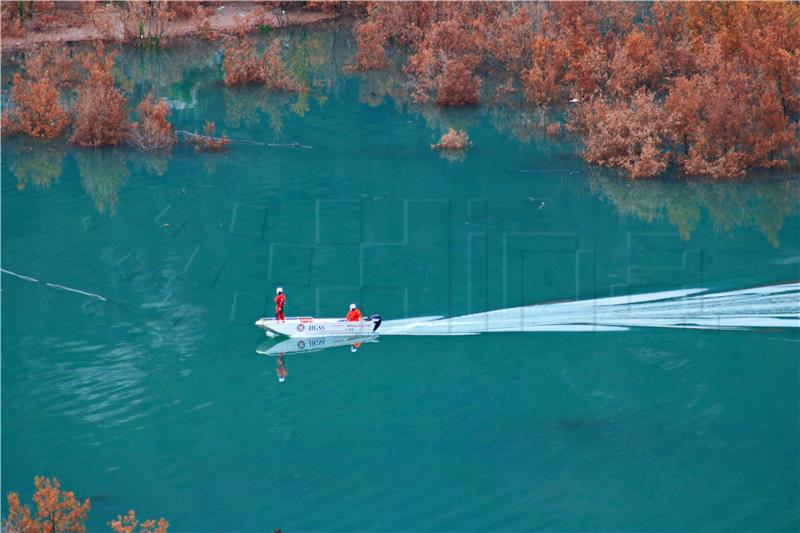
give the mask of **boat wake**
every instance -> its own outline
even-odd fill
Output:
[[[585,332],[622,331],[632,328],[749,329],[767,327],[800,328],[800,282],[785,284],[714,293],[701,288],[669,291],[568,302],[531,305],[447,318],[439,317],[421,317],[416,319],[386,320],[378,332],[382,335],[469,335],[494,332],[536,332],[540,331]]]

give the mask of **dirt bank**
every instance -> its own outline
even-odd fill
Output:
[[[162,38],[167,38],[214,33],[231,33],[254,30],[261,24],[277,27],[307,25],[337,18],[339,14],[332,12],[289,11],[265,11],[260,6],[246,3],[234,3],[212,7],[206,19],[208,24],[201,29],[199,20],[195,18],[173,20],[166,26]],[[107,42],[122,42],[126,40],[122,10],[108,10],[93,14],[92,20],[74,15],[70,24],[64,27],[53,27],[38,31],[28,30],[24,37],[2,37],[0,44],[3,53],[29,49],[41,43],[68,43],[101,40]]]

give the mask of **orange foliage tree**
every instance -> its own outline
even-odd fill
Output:
[[[75,112],[74,131],[70,141],[82,146],[117,145],[125,139],[128,120],[125,95],[116,87],[112,70],[116,53],[105,53],[103,45],[99,44],[96,50],[82,55],[80,59],[83,66],[88,72],[87,77],[80,91]]]
[[[293,79],[287,72],[281,56],[281,41],[276,38],[271,42],[261,56],[256,53],[254,41],[247,39],[239,39],[225,49],[225,57],[223,62],[224,78],[224,83],[229,86],[252,83],[264,83],[269,90],[293,92],[304,91],[304,87]]]
[[[37,80],[44,78],[50,79],[56,88],[72,88],[80,81],[80,75],[76,66],[76,62],[69,50],[62,45],[45,44],[27,53],[23,65],[25,75],[28,79]]]
[[[15,73],[12,79],[10,98],[14,106],[3,114],[3,130],[8,133],[22,132],[34,137],[47,138],[56,137],[62,133],[69,121],[68,115],[59,102],[59,93],[49,78],[45,77],[37,81],[30,81],[23,78],[19,73]]]
[[[275,38],[269,45],[261,57],[264,74],[264,82],[268,89],[289,92],[297,92],[305,89],[288,74],[285,66],[281,57],[281,51],[282,47],[280,39]]]
[[[249,39],[242,39],[235,41],[225,48],[223,65],[224,75],[224,84],[228,86],[238,85],[259,82],[263,82],[265,78],[264,67],[255,49],[255,43]]]
[[[479,89],[481,82],[480,78],[476,77],[468,65],[461,61],[453,59],[447,61],[443,64],[442,71],[437,78],[436,103],[443,106],[459,106],[478,103],[479,98]]]
[[[588,162],[622,169],[632,178],[651,177],[664,171],[667,166],[667,157],[663,149],[664,138],[666,131],[663,109],[656,104],[654,95],[642,90],[635,95],[629,104],[624,102],[617,102],[610,105],[602,101],[594,101],[589,105],[585,120],[587,132],[584,156]]]
[[[127,0],[122,3],[124,10],[123,16],[124,26],[124,32],[126,39],[138,40],[137,42],[154,46],[160,46],[167,26],[176,16],[176,9],[183,14],[187,9],[188,2],[169,2],[165,0],[150,0],[146,2],[135,0]]]
[[[157,521],[153,519],[145,520],[141,522],[137,519],[134,510],[129,510],[125,516],[118,515],[116,519],[108,523],[115,533],[168,533],[169,522],[162,517]]]
[[[348,66],[351,70],[373,70],[380,69],[386,66],[385,49],[387,37],[380,23],[368,20],[357,25],[354,31],[357,45],[357,50],[352,61]]]
[[[36,491],[32,497],[37,507],[36,513],[32,516],[29,507],[21,504],[18,495],[12,492],[7,495],[8,515],[4,525],[5,531],[17,533],[54,533],[62,531],[68,531],[81,533],[85,531],[85,521],[91,504],[87,498],[81,505],[72,491],[61,491],[58,480],[37,476],[35,480]]]
[[[25,4],[21,2],[2,2],[0,5],[0,33],[8,37],[24,37],[27,33],[24,23],[25,11]]]
[[[195,133],[189,135],[189,142],[193,143],[197,152],[203,151],[218,152],[225,151],[231,142],[223,132],[222,137],[215,137],[216,129],[216,123],[207,121],[204,127],[203,134]]]
[[[467,147],[470,143],[467,133],[462,130],[457,130],[450,128],[440,139],[438,143],[431,145],[431,149],[459,150]]]
[[[617,168],[634,177],[654,176],[674,164],[686,174],[702,174],[717,178],[743,175],[749,168],[787,168],[800,162],[800,4],[793,2],[667,2],[654,4],[585,2],[519,3],[474,2],[370,3],[366,15],[355,26],[357,49],[349,68],[368,70],[387,66],[386,46],[395,45],[409,51],[405,68],[416,101],[448,106],[478,102],[482,88],[496,81],[495,94],[499,97],[521,92],[529,103],[538,106],[573,102],[567,129],[587,135],[584,157],[589,161]]]
[[[140,150],[152,150],[169,147],[175,144],[176,140],[172,127],[168,120],[169,108],[163,99],[156,102],[154,94],[151,92],[136,106],[140,121],[131,124],[128,141]]]
[[[50,45],[38,48],[26,54],[22,70],[25,74],[15,73],[12,77],[10,100],[12,106],[3,112],[3,130],[5,134],[21,132],[34,137],[45,138],[53,138],[61,134],[70,121],[70,117],[59,101],[59,88],[72,86],[77,80],[74,61],[63,47]]]

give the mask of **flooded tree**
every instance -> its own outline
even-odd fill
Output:
[[[586,144],[583,157],[589,162],[605,166],[622,168],[631,178],[651,177],[665,171],[667,164],[667,157],[663,150],[664,138],[666,133],[665,114],[662,108],[655,103],[655,95],[641,90],[629,103],[616,101],[610,104],[598,99],[586,108],[586,114],[583,120],[586,130]]]
[[[242,39],[235,41],[225,48],[223,68],[224,72],[224,83],[228,86],[263,82],[265,78],[264,67],[255,49],[255,43],[250,39]]]
[[[101,43],[94,52],[89,52],[81,56],[80,60],[87,73],[86,79],[80,91],[75,111],[74,132],[70,140],[75,144],[92,147],[107,145],[118,145],[125,139],[128,124],[127,99],[116,85],[112,71],[115,56],[114,52],[106,53]]]
[[[81,81],[81,77],[76,60],[71,50],[63,45],[57,44],[45,44],[26,53],[23,64],[23,70],[27,78],[32,80],[49,79],[57,89],[73,88]]]
[[[216,130],[216,126],[215,122],[207,121],[203,130],[203,134],[195,132],[187,135],[189,142],[193,144],[197,152],[205,151],[210,152],[221,152],[226,150],[230,144],[230,140],[224,133],[219,137],[215,136]]]
[[[50,139],[58,136],[62,133],[69,122],[68,114],[60,104],[58,91],[50,79],[45,77],[36,81],[26,80],[20,73],[15,73],[12,78],[10,97],[13,107],[3,113],[2,127],[5,133],[13,133],[20,132],[35,137]]]
[[[280,40],[276,38],[271,41],[261,57],[264,74],[264,83],[268,89],[273,90],[287,92],[298,92],[308,90],[303,86],[292,78],[287,71],[281,56],[282,45]]]
[[[742,176],[748,168],[795,168],[800,160],[797,117],[800,112],[800,34],[796,23],[800,13],[797,3],[661,3],[649,5],[572,2],[542,4],[466,2],[400,4],[389,2],[371,5],[365,17],[354,27],[357,49],[349,66],[354,69],[380,69],[388,65],[386,48],[394,45],[409,52],[405,68],[416,101],[446,106],[476,103],[490,79],[496,97],[522,93],[528,103],[537,106],[573,103],[569,130],[586,135],[585,159],[617,169],[632,177],[650,177],[663,172],[672,163],[688,175],[705,175],[716,178]],[[632,121],[630,130],[614,126],[624,119]],[[657,117],[662,124],[646,124]]]
[[[22,65],[22,72],[13,74],[10,92],[10,107],[3,111],[3,134],[21,133],[34,137],[49,139],[59,136],[70,122],[69,111],[61,104],[60,89],[72,87],[79,79],[75,66],[75,62],[69,53],[63,46],[46,45],[27,52]]]
[[[132,124],[128,136],[129,142],[138,149],[147,151],[170,147],[175,144],[176,140],[172,127],[168,120],[169,108],[163,99],[156,102],[155,95],[151,91],[140,103],[137,107],[139,121]]]
[[[306,89],[288,74],[286,67],[281,56],[282,44],[278,38],[272,40],[264,52],[259,56],[255,49],[255,43],[249,39],[241,39],[234,42],[225,49],[225,57],[223,65],[224,73],[224,83],[229,86],[253,83],[261,83],[271,90],[290,92],[298,92]]]
[[[450,150],[461,150],[465,148],[470,144],[468,136],[466,132],[462,130],[457,130],[450,128],[440,139],[438,143],[431,145],[431,149]]]

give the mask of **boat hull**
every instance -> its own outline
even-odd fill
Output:
[[[267,334],[280,335],[296,338],[339,336],[371,335],[380,327],[381,320],[379,316],[371,316],[359,321],[347,321],[342,319],[303,317],[294,317],[281,320],[266,318],[262,318],[255,322],[255,325],[265,330]]]

